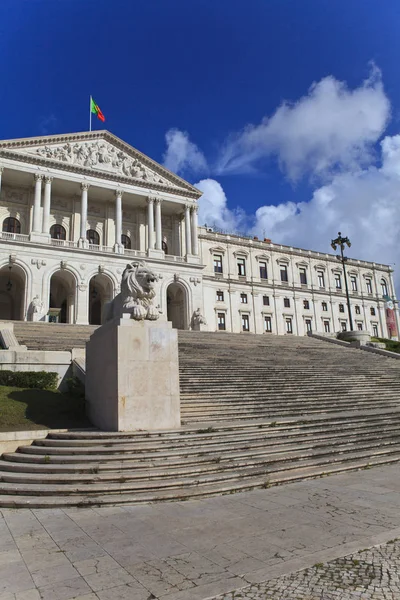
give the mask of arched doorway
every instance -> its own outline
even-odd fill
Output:
[[[167,289],[167,319],[172,322],[172,326],[177,329],[188,329],[187,317],[187,313],[186,290],[180,285],[176,283],[171,283]]]
[[[98,325],[102,324],[102,317],[105,304],[113,299],[113,286],[109,277],[103,274],[99,274],[91,278],[89,286],[89,324]]]
[[[0,320],[24,320],[25,295],[26,279],[25,272],[17,265],[7,265],[0,269]]]
[[[75,295],[76,297],[76,284],[74,276],[69,271],[63,270],[58,270],[52,276],[50,282],[49,307],[51,309],[59,309],[58,316],[58,321],[61,323],[74,323]]]

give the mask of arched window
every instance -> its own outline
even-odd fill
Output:
[[[15,218],[11,217],[7,217],[3,222],[2,230],[3,232],[14,233],[19,234],[21,231],[21,225],[19,220]]]
[[[131,249],[131,240],[129,236],[122,234],[121,237],[121,242],[122,246],[126,249]]]
[[[97,231],[90,229],[87,232],[87,239],[89,242],[89,244],[96,245],[100,245],[100,237]]]
[[[168,246],[166,241],[162,241],[162,250],[166,253],[164,254],[168,254]]]
[[[52,239],[62,240],[66,240],[66,232],[65,228],[61,225],[57,224],[55,224],[51,226],[50,231],[50,235]]]
[[[388,290],[386,281],[382,277],[381,281],[382,295],[384,296],[388,296]]]

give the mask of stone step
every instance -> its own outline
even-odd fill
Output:
[[[202,462],[214,460],[216,454],[220,458],[226,457],[230,459],[259,456],[266,457],[276,456],[283,460],[290,453],[297,453],[302,456],[310,453],[323,452],[343,451],[348,448],[366,448],[378,445],[394,445],[400,442],[399,432],[380,432],[382,433],[348,436],[344,439],[337,436],[316,436],[315,440],[305,438],[292,441],[284,440],[262,440],[249,442],[245,440],[235,446],[231,443],[218,444],[217,442],[205,452],[202,446],[180,448],[176,447],[133,451],[126,447],[111,449],[105,449],[101,446],[85,448],[45,448],[34,446],[21,447],[17,453],[7,453],[2,456],[4,461],[18,462],[69,463],[86,461],[91,462],[102,462],[106,461],[123,464],[127,461],[133,466],[144,467],[148,461],[154,467],[160,460],[165,467],[170,465],[195,463],[200,456]]]
[[[301,454],[293,452],[285,456],[284,461],[272,460],[259,461],[254,467],[244,464],[242,468],[235,464],[229,465],[231,469],[222,468],[212,473],[205,471],[195,474],[195,477],[181,474],[178,478],[165,476],[155,480],[145,471],[142,478],[128,481],[125,475],[118,476],[111,482],[98,482],[95,475],[91,480],[83,482],[85,494],[100,493],[109,493],[115,491],[124,493],[132,491],[169,488],[188,485],[195,486],[222,481],[250,478],[256,476],[267,475],[272,472],[286,471],[303,466],[313,466],[351,461],[367,457],[381,457],[387,455],[400,459],[400,443],[390,448],[383,445],[368,449],[351,447],[344,447],[334,454],[330,453]],[[45,484],[28,482],[24,483],[9,483],[5,481],[0,481],[0,495],[4,493],[29,494],[39,493],[44,495],[71,494],[81,493],[82,489],[78,486],[70,484],[70,478],[66,477],[62,485],[54,485],[46,479]],[[6,477],[10,475],[6,473]]]
[[[330,423],[328,431],[319,424],[306,426],[284,426],[280,425],[266,428],[259,426],[248,431],[242,430],[237,431],[223,430],[206,433],[193,432],[189,435],[164,436],[161,438],[153,436],[124,437],[112,438],[102,442],[108,447],[119,447],[131,442],[139,449],[153,447],[159,447],[178,443],[181,448],[188,445],[200,444],[204,447],[215,443],[228,442],[236,443],[241,440],[253,441],[259,439],[267,440],[266,434],[269,440],[296,438],[300,436],[304,438],[308,436],[312,437],[324,434],[329,437],[334,435],[341,436],[347,436],[350,431],[354,436],[356,432],[362,434],[376,431],[378,425],[380,431],[400,431],[400,418],[395,421],[392,416],[385,419],[375,419],[370,421],[352,420],[348,423],[344,422]],[[32,446],[70,448],[76,447],[83,448],[89,446],[95,446],[99,444],[99,438],[68,439],[48,437],[44,439],[34,441]]]
[[[34,508],[42,508],[99,506],[146,503],[173,500],[186,500],[190,498],[206,497],[266,487],[324,476],[331,474],[351,471],[374,466],[399,462],[400,456],[392,456],[359,458],[347,463],[331,464],[327,470],[326,465],[302,467],[266,476],[252,478],[244,480],[206,484],[202,486],[180,486],[176,489],[166,490],[158,490],[155,494],[154,492],[102,494],[98,496],[84,493],[73,495],[27,495],[5,494],[0,496],[0,508],[21,508],[25,507]]]

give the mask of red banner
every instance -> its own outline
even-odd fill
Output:
[[[398,333],[397,329],[396,318],[394,307],[392,300],[391,299],[386,302],[385,306],[386,318],[386,322],[388,330],[389,338],[398,337]]]

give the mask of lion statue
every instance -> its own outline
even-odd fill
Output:
[[[130,313],[132,318],[136,320],[155,320],[159,318],[159,311],[153,304],[153,300],[156,295],[154,285],[158,278],[146,265],[143,261],[127,264],[122,275],[121,284],[121,292],[111,302],[106,305],[105,322],[115,318],[119,318],[125,313]]]

